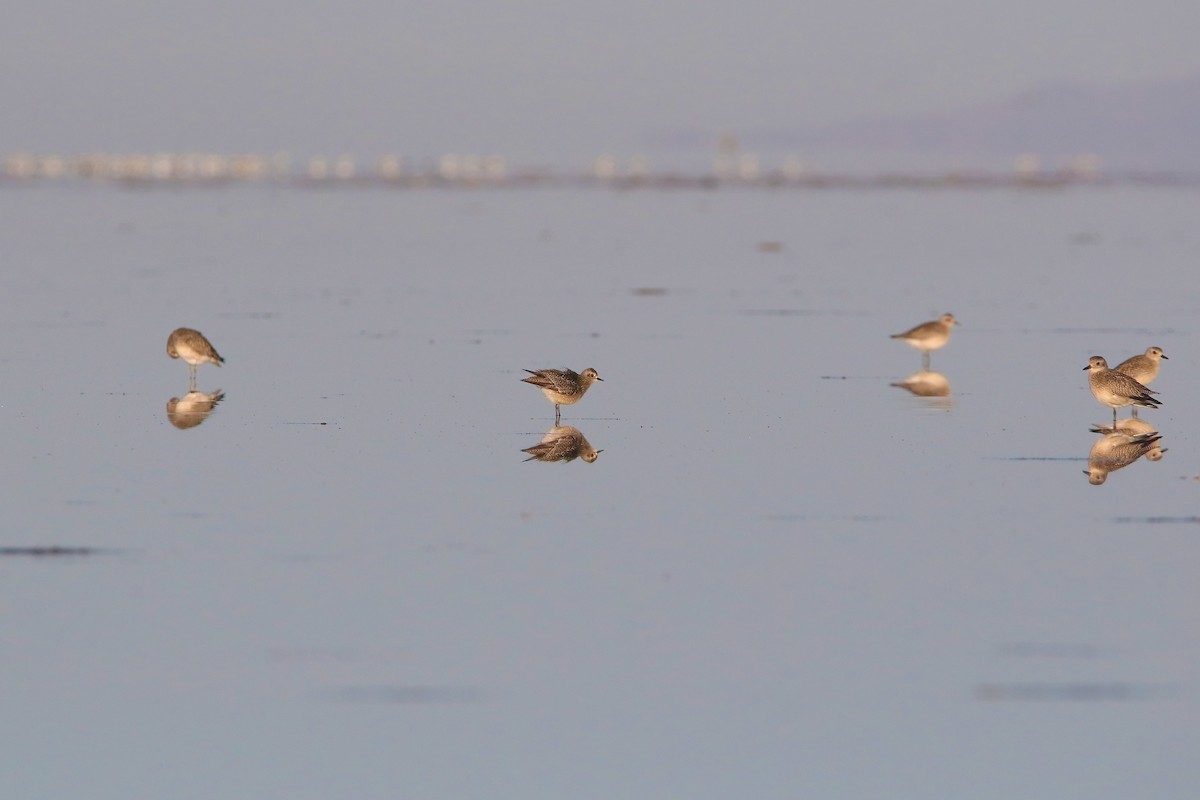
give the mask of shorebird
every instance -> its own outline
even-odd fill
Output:
[[[224,362],[224,358],[220,356],[212,345],[198,330],[182,327],[173,331],[169,336],[166,349],[169,356],[173,359],[181,359],[189,365],[190,388],[195,391],[198,366],[205,363],[213,363],[219,367]]]
[[[581,399],[594,381],[602,381],[595,369],[589,368],[582,373],[577,373],[571,370],[544,369],[535,371],[525,370],[530,376],[521,380],[541,389],[548,400],[555,404],[556,424],[560,421],[560,406],[573,404]]]
[[[923,365],[928,371],[930,360],[930,351],[943,347],[948,341],[953,327],[959,324],[953,314],[946,313],[936,320],[925,322],[905,332],[891,335],[891,338],[899,339],[923,352]]]
[[[1147,349],[1143,355],[1136,355],[1124,361],[1112,369],[1127,375],[1140,383],[1144,386],[1148,386],[1157,376],[1160,368],[1160,360],[1168,358],[1160,347],[1155,346]],[[1137,417],[1136,407],[1132,409],[1132,416]]]
[[[1092,356],[1084,370],[1090,371],[1089,386],[1097,401],[1113,409],[1113,428],[1117,425],[1117,409],[1126,406],[1138,406],[1153,408],[1160,406],[1161,402],[1150,396],[1156,394],[1134,379],[1125,374],[1108,368],[1106,360],[1100,356]]]

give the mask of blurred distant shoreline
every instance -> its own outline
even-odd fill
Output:
[[[262,183],[296,188],[347,187],[406,189],[455,189],[583,187],[617,189],[713,190],[723,188],[818,189],[911,188],[949,189],[1048,188],[1081,185],[1117,185],[1200,186],[1199,170],[1103,170],[1097,157],[1083,153],[1049,169],[1033,154],[1017,155],[1009,169],[957,167],[952,168],[835,170],[821,168],[790,155],[776,164],[762,164],[757,156],[728,144],[707,169],[655,169],[647,157],[636,155],[624,160],[601,154],[588,168],[572,170],[510,166],[504,156],[446,155],[439,158],[411,159],[391,155],[363,162],[347,155],[331,158],[316,156],[298,160],[285,155],[170,153],[144,154],[93,154],[69,156],[17,153],[6,156],[0,169],[0,186],[49,183],[97,183],[130,188],[162,186],[208,188],[243,183]]]

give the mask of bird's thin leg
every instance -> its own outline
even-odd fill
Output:
[[[189,364],[189,379],[190,377],[189,387],[190,391],[197,391],[197,366],[195,365]]]
[[[558,426],[560,422],[561,416],[560,405],[555,403],[556,416],[555,425]]]
[[[931,362],[930,355],[930,351],[925,350],[927,351],[923,351],[922,358],[922,363],[924,371],[929,371]]]
[[[1115,406],[1113,409],[1113,431],[1116,432],[1117,428],[1117,409]]]
[[[1132,408],[1132,417],[1134,418],[1138,418],[1138,414],[1137,407],[1135,406],[1133,407]]]

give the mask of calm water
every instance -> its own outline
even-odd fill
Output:
[[[252,186],[185,191],[0,185],[0,368],[4,389],[0,774],[11,798],[794,798],[1191,798],[1200,779],[1200,644],[1196,635],[1199,469],[1195,421],[1200,193],[1141,189],[945,192],[304,191]],[[1087,391],[1088,356],[1120,360],[1156,344],[1170,356],[1155,384],[1164,407],[1141,412],[1163,435],[1164,459],[1132,463],[1093,487],[1085,474],[1096,425],[1112,417]],[[553,424],[553,406],[519,377],[545,366],[595,367],[605,380],[562,416],[602,452],[594,463],[523,461]],[[229,361],[200,368],[200,389],[226,395],[207,418],[172,425],[167,402],[187,394],[187,366],[165,356],[166,335],[180,324],[201,328]],[[918,397],[891,385],[920,369],[920,354],[887,336],[949,310],[963,323],[931,363],[952,387],[949,397]]]

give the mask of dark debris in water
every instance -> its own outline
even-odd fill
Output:
[[[89,547],[55,546],[9,546],[0,548],[0,557],[78,557],[91,556],[106,553],[110,551]]]
[[[669,293],[668,289],[664,287],[636,287],[630,290],[631,295],[642,297],[663,296]]]

